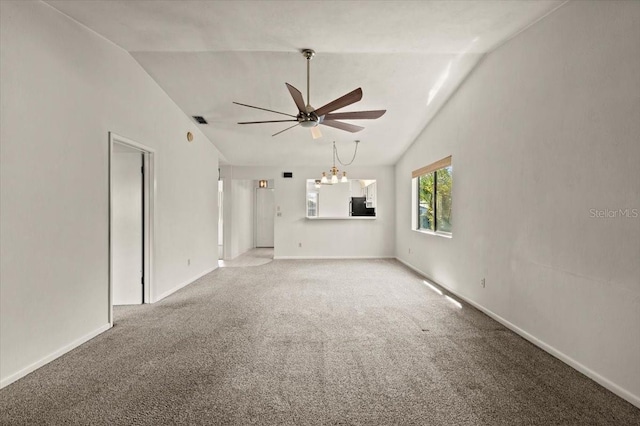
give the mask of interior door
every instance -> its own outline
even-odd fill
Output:
[[[112,249],[113,275],[112,280],[114,305],[135,304],[143,304],[143,166],[143,155],[140,151],[120,145],[115,144],[112,159],[112,213],[113,217],[112,236]]]
[[[258,188],[256,191],[256,247],[274,247],[274,230],[275,208],[275,204],[274,189],[264,188]]]

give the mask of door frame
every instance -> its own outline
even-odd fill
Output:
[[[225,216],[224,212],[225,208],[225,201],[224,180],[219,177],[218,182],[218,242],[218,260],[224,260],[226,251],[225,248]],[[220,229],[220,222],[222,219],[222,229]],[[222,244],[220,244],[220,239],[222,239]]]
[[[140,151],[143,155],[143,165],[144,169],[143,180],[143,253],[144,296],[143,303],[152,303],[154,289],[154,247],[156,182],[155,177],[155,150],[147,146],[112,132],[108,132],[108,218],[109,225],[108,234],[108,262],[109,266],[108,283],[108,322],[113,326],[113,231],[113,197],[112,190],[113,186],[112,165],[114,144],[120,144]]]

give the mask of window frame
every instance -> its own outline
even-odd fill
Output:
[[[452,231],[446,231],[438,230],[437,206],[438,188],[438,171],[442,170],[446,168],[451,168],[451,175],[453,177],[451,155],[412,172],[412,222],[411,226],[412,230],[426,234],[435,235],[448,238],[452,238]],[[420,179],[433,172],[433,229],[423,228],[420,225]]]

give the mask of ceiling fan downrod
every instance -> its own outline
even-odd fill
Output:
[[[310,99],[310,62],[313,57],[314,57],[315,53],[315,51],[311,49],[303,49],[302,52],[303,56],[307,59],[307,111],[308,113],[311,108]]]

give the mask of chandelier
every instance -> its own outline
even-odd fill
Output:
[[[356,139],[355,144],[356,144],[353,156],[350,162],[346,163],[346,164],[341,161],[339,157],[335,143],[335,140],[333,143],[333,165],[330,170],[330,178],[328,177],[326,172],[322,172],[322,176],[318,183],[323,184],[335,184],[339,182],[344,183],[348,182],[347,175],[346,171],[343,171],[341,178],[339,178],[339,170],[336,166],[336,158],[340,164],[344,166],[348,166],[352,164],[355,159],[357,153],[358,145],[360,141]]]

